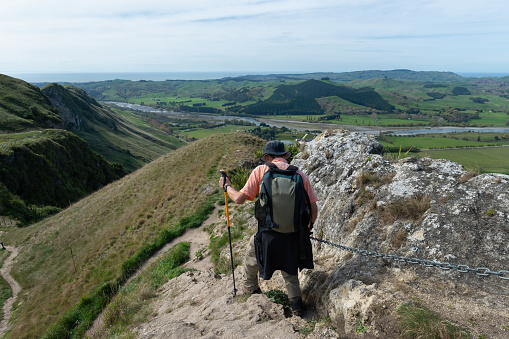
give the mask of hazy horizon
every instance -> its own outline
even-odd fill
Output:
[[[21,72],[19,73],[11,73],[6,75],[32,83],[59,82],[67,82],[74,83],[113,80],[118,79],[136,81],[142,80],[153,81],[176,80],[208,80],[249,75],[287,74],[323,73],[321,72],[262,72],[258,73],[240,72],[80,72],[57,72],[53,73],[37,72]],[[509,72],[452,72],[465,77],[498,77],[509,76]],[[327,73],[344,73],[342,72],[324,72]]]

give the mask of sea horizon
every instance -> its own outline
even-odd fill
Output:
[[[68,83],[79,83],[100,81],[113,80],[125,80],[138,81],[142,80],[151,81],[180,80],[208,80],[219,79],[229,77],[236,77],[255,73],[247,72],[88,72],[78,73],[74,72],[50,73],[22,72],[5,73],[5,74],[31,83],[43,83],[47,82]]]

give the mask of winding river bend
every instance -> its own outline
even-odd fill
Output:
[[[208,114],[199,113],[197,114],[162,110],[147,106],[121,102],[106,101],[105,104],[118,106],[144,112],[167,114],[180,118],[190,118],[212,122],[223,122],[229,120],[239,120],[254,123],[259,126],[262,122],[270,126],[279,127],[285,127],[299,131],[335,129],[342,128],[357,132],[371,134],[388,133],[399,136],[425,134],[460,132],[466,132],[505,133],[509,133],[509,128],[501,127],[433,127],[412,128],[377,126],[368,126],[342,125],[330,123],[313,123],[302,121],[291,121],[279,119],[261,118],[256,118]]]

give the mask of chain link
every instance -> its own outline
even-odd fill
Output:
[[[436,267],[445,270],[455,270],[461,273],[474,272],[479,276],[487,276],[494,275],[504,280],[509,280],[509,270],[492,271],[486,267],[471,268],[467,265],[453,265],[447,262],[439,262],[414,258],[405,257],[401,256],[375,252],[374,251],[360,250],[359,248],[355,248],[333,243],[329,241],[310,236],[310,239],[347,251],[366,256],[371,256],[375,258],[379,258],[414,264],[418,264],[427,267]]]

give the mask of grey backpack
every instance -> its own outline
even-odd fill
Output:
[[[274,163],[265,163],[270,168],[263,176],[260,184],[259,197],[255,205],[255,217],[258,219],[260,228],[268,228],[281,233],[288,233],[299,232],[303,227],[307,228],[310,218],[310,213],[311,209],[308,195],[304,187],[303,179],[297,172],[298,168],[291,165],[285,170],[279,169]]]

